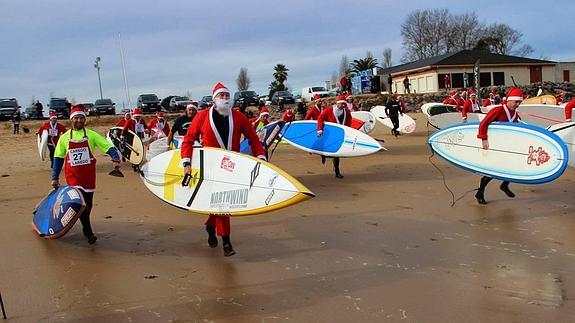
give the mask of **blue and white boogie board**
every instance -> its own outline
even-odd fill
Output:
[[[330,157],[356,157],[363,156],[375,153],[382,149],[381,145],[374,139],[368,135],[356,129],[338,124],[332,123],[324,123],[323,136],[317,137],[317,121],[313,120],[307,120],[305,121],[295,121],[285,126],[282,130],[282,139],[294,146],[307,152],[318,154]]]
[[[262,144],[265,151],[267,152],[269,148],[273,143],[280,133],[286,122],[279,120],[274,122],[270,123],[261,129],[257,131],[258,136]],[[248,140],[244,139],[240,145],[240,152],[248,155],[252,155],[252,151]]]
[[[73,226],[86,207],[85,202],[81,193],[78,189],[68,186],[61,186],[52,191],[43,199],[39,203],[33,213],[33,229],[37,232],[39,236],[50,239],[56,239],[61,237],[67,233]]]
[[[451,163],[466,170],[505,181],[530,184],[544,183],[554,180],[563,173],[568,163],[568,153],[566,145],[556,134],[539,127],[517,123],[503,123],[495,122],[490,125],[488,130],[489,150],[482,149],[482,140],[477,138],[479,123],[467,123],[455,125],[438,131],[431,136],[428,141],[433,151]]]

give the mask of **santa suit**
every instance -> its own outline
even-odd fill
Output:
[[[341,124],[350,127],[351,125],[352,117],[350,111],[347,109],[343,109],[342,115],[335,116],[337,109],[333,107],[324,108],[318,119],[318,130],[323,131],[325,121],[326,122]]]
[[[140,120],[132,119],[127,120],[127,121],[121,133],[122,136],[126,134],[128,130],[130,130],[135,133],[141,138],[143,138],[145,131],[150,129],[143,119],[140,118]]]
[[[490,106],[488,105],[493,105],[497,104],[497,101],[494,99],[489,98],[484,100],[482,106],[485,107]]]
[[[261,115],[258,117],[256,117],[249,119],[249,121],[252,125],[254,129],[255,130],[257,131],[260,127],[260,123],[263,123],[263,126],[261,127],[265,127],[268,123],[269,125],[269,119],[263,119]]]
[[[161,121],[163,122],[159,122],[160,120],[161,119],[155,118],[154,118],[150,121],[149,128],[152,129],[156,128],[162,131],[167,136],[169,135],[170,129],[169,124],[163,118]]]
[[[508,122],[518,122],[520,116],[517,114],[517,110],[513,111],[513,112],[504,105],[503,105],[492,108],[487,114],[480,124],[479,127],[477,138],[484,140],[488,139],[487,132],[488,127],[493,121]]]
[[[462,119],[465,120],[467,119],[467,113],[481,113],[481,111],[478,100],[474,99],[475,100],[468,99],[463,106],[462,113]]]
[[[320,106],[319,108],[316,104],[309,108],[309,109],[304,119],[305,120],[317,120],[324,109]]]
[[[353,112],[354,111],[359,111],[359,107],[354,103],[347,103],[347,106],[349,110]]]
[[[254,129],[246,116],[237,110],[232,109],[230,115],[226,118],[221,117],[216,110],[212,107],[208,109],[200,111],[194,118],[184,138],[181,148],[182,163],[191,162],[194,142],[201,137],[203,146],[221,148],[238,152],[240,148],[240,140],[242,135],[248,139],[254,156],[261,158],[265,158],[265,152],[261,143]],[[206,223],[207,226],[216,227],[217,234],[221,236],[228,236],[230,233],[230,221],[229,216],[216,216],[210,215]],[[228,135],[219,132],[227,119],[227,123]]]
[[[123,118],[124,119],[119,120],[117,124],[116,125],[117,127],[121,127],[123,128],[126,124],[128,120],[129,120],[131,119],[127,119]]]
[[[291,110],[287,110],[282,116],[282,120],[287,123],[295,121],[295,115]]]
[[[575,109],[575,99],[573,99],[566,104],[565,109],[565,118],[567,122],[573,121],[572,120],[572,110]]]
[[[67,129],[64,125],[57,123],[53,125],[49,122],[45,122],[39,129],[37,134],[41,134],[45,129],[48,133],[48,147],[50,158],[51,164],[51,168],[53,165],[54,153],[55,149],[60,137],[60,135],[67,131]]]

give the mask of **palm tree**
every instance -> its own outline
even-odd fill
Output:
[[[351,71],[354,72],[358,73],[362,71],[371,69],[377,67],[378,67],[377,59],[376,59],[372,57],[367,57],[363,59],[355,59],[350,65]]]
[[[284,85],[282,84],[287,80],[289,68],[288,70],[284,64],[277,64],[274,68],[274,73],[273,75],[278,84]]]

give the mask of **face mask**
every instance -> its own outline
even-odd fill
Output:
[[[216,110],[220,115],[227,116],[230,114],[231,110],[231,103],[229,99],[216,99],[214,100],[215,104],[215,108]]]

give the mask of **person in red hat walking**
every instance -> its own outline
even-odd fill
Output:
[[[463,106],[462,111],[462,120],[463,122],[467,122],[467,113],[481,113],[481,109],[479,103],[479,102],[476,98],[476,92],[472,89],[470,90],[469,91],[469,99],[466,100]]]
[[[198,106],[197,102],[190,102],[186,107],[185,113],[177,117],[173,124],[173,126],[169,133],[168,138],[168,146],[173,144],[173,139],[175,135],[181,136],[185,136],[188,130],[188,129],[198,112]]]
[[[248,139],[254,156],[261,159],[266,160],[264,149],[254,129],[246,116],[236,109],[232,109],[232,102],[228,88],[221,83],[217,83],[214,87],[212,95],[214,104],[211,108],[199,112],[192,122],[182,144],[181,155],[185,175],[191,175],[191,161],[194,142],[201,137],[203,147],[215,147],[239,152],[242,135]],[[230,216],[220,216],[210,215],[205,224],[208,235],[208,245],[213,248],[217,247],[218,241],[216,234],[222,237],[224,256],[231,256],[235,254],[230,239]]]
[[[61,135],[68,130],[63,124],[58,123],[57,116],[55,112],[50,112],[49,121],[42,124],[37,133],[37,134],[41,134],[45,129],[48,133],[48,147],[50,158],[51,168],[53,168],[54,160],[54,154],[55,148],[58,142]]]
[[[488,132],[488,128],[491,123],[495,121],[506,122],[516,122],[520,119],[516,109],[523,99],[523,94],[520,88],[511,88],[507,95],[507,99],[505,104],[495,107],[489,111],[485,117],[481,122],[479,126],[477,138],[482,140],[482,149],[489,150]],[[475,196],[479,204],[487,204],[487,203],[484,197],[484,192],[487,185],[493,178],[484,175],[481,179],[479,188]],[[500,186],[500,188],[508,197],[512,198],[516,196],[509,188],[509,182],[504,181]]]
[[[295,121],[295,115],[294,111],[290,108],[288,108],[282,115],[281,119],[286,123],[292,122]]]
[[[354,102],[353,103],[354,99],[352,95],[347,95],[346,97],[347,107],[351,112],[355,111],[359,111],[360,110],[359,106],[357,106]]]
[[[126,112],[124,115],[124,117],[117,122],[116,126],[119,127],[124,127],[128,121],[129,120],[131,119],[131,114],[130,112]]]
[[[253,126],[254,130],[258,130],[266,126],[269,122],[270,115],[269,111],[267,107],[263,106],[260,111],[260,112],[259,116],[248,120],[250,121],[250,122]]]
[[[151,120],[149,126],[149,128],[153,130],[157,129],[162,132],[166,136],[168,136],[170,132],[170,127],[168,123],[166,121],[164,117],[164,113],[162,111],[158,111],[160,112],[157,112],[156,117]]]
[[[86,204],[86,208],[80,216],[80,220],[83,227],[83,233],[90,244],[96,243],[97,238],[93,232],[90,221],[90,216],[92,208],[94,192],[96,188],[96,160],[93,154],[95,148],[97,148],[111,157],[113,165],[116,169],[120,169],[120,155],[111,143],[95,131],[85,128],[86,118],[86,113],[82,105],[74,105],[71,110],[70,117],[72,124],[72,128],[62,134],[55,148],[54,157],[54,165],[52,169],[51,185],[55,188],[60,187],[59,178],[63,165],[67,185],[78,188],[83,196]]]
[[[135,108],[133,111],[133,118],[127,120],[121,133],[121,136],[124,136],[127,132],[129,130],[133,131],[138,137],[143,138],[145,133],[149,133],[149,128],[145,121],[142,117],[142,114],[139,108]]]
[[[455,90],[453,90],[449,92],[449,97],[444,100],[442,104],[453,105],[456,107],[456,111],[459,112],[461,111],[461,107],[463,104],[460,99],[458,92]]]
[[[323,134],[324,123],[327,122],[335,123],[343,125],[350,127],[352,118],[351,113],[347,107],[348,103],[343,95],[339,95],[337,98],[337,102],[334,106],[323,109],[318,119],[317,126],[317,134],[320,138]],[[343,178],[340,171],[340,161],[339,157],[334,157],[333,162],[335,177],[340,179]],[[326,157],[322,156],[322,163],[325,162],[325,158]]]
[[[501,99],[499,93],[498,94],[495,90],[491,92],[490,91],[489,98],[484,99],[482,106],[485,107],[489,106],[490,105],[496,105],[501,103]]]
[[[309,108],[304,120],[318,120],[319,116],[322,112],[323,111],[323,107],[321,106],[320,97],[317,93],[314,97],[313,105]]]

